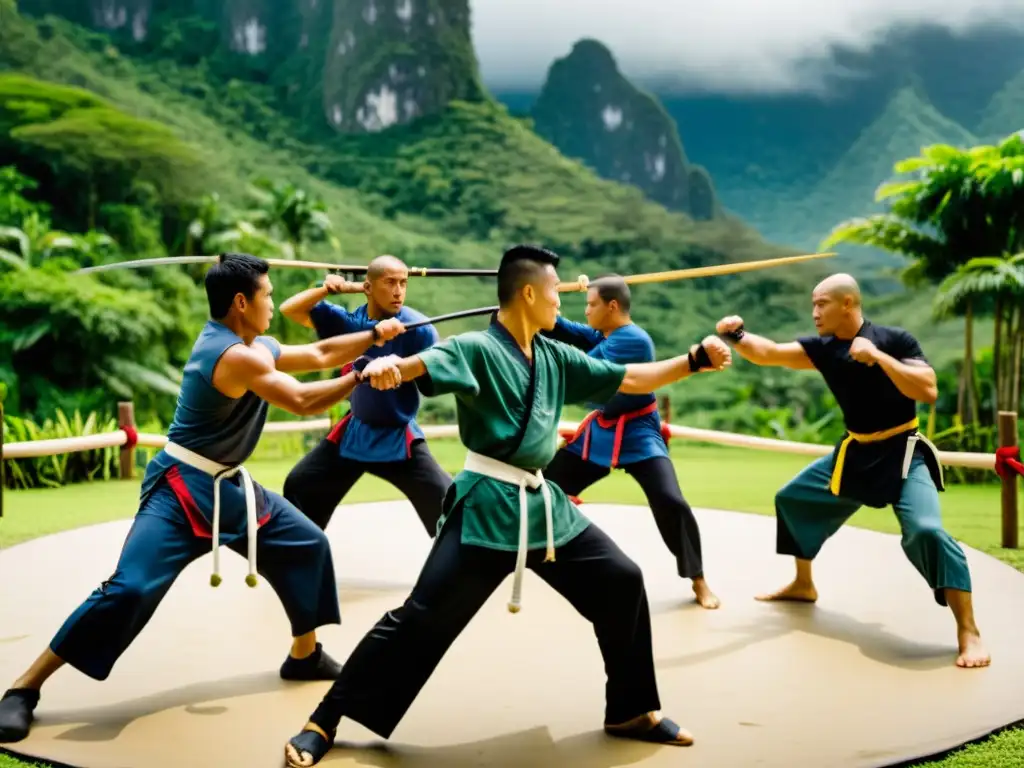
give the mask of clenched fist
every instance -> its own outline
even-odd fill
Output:
[[[397,355],[390,355],[383,357],[377,358],[368,363],[362,372],[362,379],[369,382],[374,389],[386,390],[398,387],[402,381],[401,373],[397,364],[400,359]]]
[[[878,359],[879,351],[871,340],[861,337],[857,337],[852,340],[849,352],[850,357],[859,362],[869,365],[875,365]]]
[[[331,275],[326,276],[323,282],[323,286],[329,294],[339,294],[362,293],[364,292],[363,284],[348,281],[339,275]]]
[[[385,343],[404,332],[404,325],[396,318],[388,318],[377,323],[375,327],[377,331],[378,337],[375,343],[377,346],[381,346]]]
[[[716,333],[721,334],[726,334],[737,330],[744,325],[743,320],[740,316],[729,316],[720,320],[716,325]]]
[[[712,363],[712,368],[703,370],[722,370],[731,364],[731,351],[727,344],[716,336],[708,335],[701,343]]]

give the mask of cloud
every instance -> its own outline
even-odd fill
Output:
[[[833,68],[832,53],[836,45],[865,52],[896,28],[921,24],[938,25],[959,34],[990,25],[1024,27],[1024,1],[1015,0],[471,0],[474,42],[484,79],[490,87],[535,87],[541,84],[552,61],[565,55],[579,38],[592,37],[608,45],[625,75],[638,80],[658,80],[725,91],[746,92],[755,91],[782,92],[817,90]]]

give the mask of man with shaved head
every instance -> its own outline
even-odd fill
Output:
[[[283,495],[318,525],[325,529],[339,503],[364,473],[370,473],[394,485],[410,500],[429,536],[434,536],[451,476],[437,464],[415,419],[421,399],[417,387],[411,383],[384,392],[365,385],[358,385],[349,397],[351,410],[308,455],[295,466],[286,479]],[[427,318],[405,304],[409,268],[399,259],[387,254],[371,260],[364,283],[353,283],[331,274],[322,286],[299,293],[281,305],[282,315],[316,331],[321,339],[372,328],[378,321],[394,317],[406,326]],[[431,324],[404,332],[382,346],[372,347],[353,366],[360,371],[372,358],[390,355],[408,356],[418,354],[433,345],[440,338]],[[325,300],[328,294],[365,293],[367,302],[351,312]]]
[[[795,581],[777,592],[759,596],[760,600],[816,601],[818,594],[812,578],[811,563],[827,540],[862,506],[881,508],[892,505],[901,528],[903,552],[932,589],[937,604],[949,606],[956,621],[959,652],[955,663],[962,668],[986,667],[990,662],[973,615],[970,573],[963,548],[943,529],[938,492],[944,489],[941,465],[935,447],[918,431],[917,402],[934,403],[937,397],[936,376],[914,336],[900,328],[875,325],[863,317],[860,290],[855,278],[847,274],[834,274],[817,285],[812,293],[813,317],[818,335],[802,337],[793,342],[778,343],[746,331],[741,317],[725,317],[717,323],[717,333],[730,341],[742,358],[759,365],[819,370],[841,409],[847,431],[832,453],[813,462],[779,491],[775,499],[777,522],[777,552],[797,559]]]

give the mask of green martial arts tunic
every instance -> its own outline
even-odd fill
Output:
[[[455,394],[460,438],[469,450],[525,470],[541,470],[549,464],[558,449],[558,425],[563,404],[607,400],[616,393],[625,375],[625,366],[591,358],[574,347],[537,335],[533,341],[532,364],[509,332],[495,318],[487,330],[453,336],[419,354],[427,373],[416,380],[422,393],[428,396]],[[520,518],[519,487],[464,469],[454,478],[437,531],[461,504],[462,508],[461,543],[509,551],[518,550]],[[554,547],[563,546],[590,525],[588,521],[557,486],[547,483],[552,495]],[[543,496],[540,488],[527,491],[529,549],[545,547],[547,542]]]

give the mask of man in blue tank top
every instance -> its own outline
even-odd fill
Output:
[[[435,460],[415,419],[420,405],[420,392],[412,381],[385,392],[366,386],[357,386],[350,396],[350,411],[309,454],[300,461],[289,474],[283,489],[285,497],[323,529],[327,526],[337,506],[365,472],[389,482],[409,499],[429,536],[434,537],[451,477]],[[427,319],[424,315],[405,305],[409,268],[394,256],[383,255],[369,263],[365,283],[351,283],[338,276],[328,276],[323,286],[299,293],[281,305],[282,314],[307,327],[314,328],[320,339],[363,331],[386,318],[395,318],[406,326]],[[418,354],[438,342],[438,333],[431,324],[412,329],[382,345],[371,348],[356,364],[357,369],[370,359],[390,355],[406,357]],[[328,294],[365,293],[367,302],[351,312],[325,300]]]
[[[564,448],[560,450],[545,471],[545,476],[570,496],[578,497],[584,490],[608,475],[612,469],[621,468],[636,480],[644,492],[663,540],[676,559],[678,575],[691,580],[697,602],[705,608],[716,609],[720,602],[707,585],[704,575],[699,527],[692,510],[682,494],[663,434],[654,393],[642,395],[617,394],[606,403],[589,403],[593,409]],[[543,334],[582,349],[594,358],[622,364],[653,362],[656,358],[654,344],[648,333],[633,322],[630,316],[631,296],[628,284],[616,274],[596,279],[588,288],[586,316],[588,324],[575,323],[559,317],[553,330]]]
[[[279,673],[288,680],[327,680],[336,678],[341,666],[325,653],[315,637],[316,628],[341,622],[330,546],[323,532],[285,499],[253,482],[242,466],[257,445],[270,403],[298,414],[319,414],[348,395],[362,375],[355,371],[335,380],[301,383],[289,373],[338,368],[376,344],[386,342],[404,330],[400,320],[383,321],[374,328],[308,345],[285,346],[265,334],[274,311],[268,263],[248,255],[227,254],[209,270],[205,283],[211,314],[188,359],[167,444],[149,463],[142,484],[139,508],[115,570],[64,623],[46,650],[0,699],[0,742],[15,742],[27,737],[43,683],[65,663],[94,679],[103,681],[151,617],[176,578],[187,565],[214,548],[214,587],[220,582],[217,558],[221,544],[250,559],[249,585],[256,586],[256,568],[280,597],[292,628],[293,646]]]

